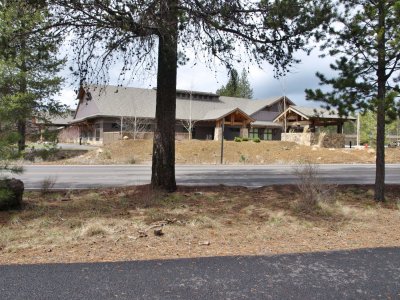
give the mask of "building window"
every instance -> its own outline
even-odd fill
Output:
[[[251,139],[258,138],[259,136],[258,128],[250,128],[249,134],[249,138]]]
[[[96,141],[100,141],[100,135],[101,129],[100,124],[96,124],[95,127],[95,139]]]
[[[268,128],[264,130],[263,139],[264,140],[272,140],[272,129],[268,129]]]
[[[115,123],[115,122],[111,124],[111,129],[118,129],[118,131],[121,127],[121,123]]]
[[[249,137],[250,139],[259,138],[262,140],[272,140],[272,129],[265,128],[267,129],[259,128],[250,128],[249,135]]]

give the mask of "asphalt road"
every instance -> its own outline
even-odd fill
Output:
[[[145,184],[150,182],[151,172],[151,167],[144,165],[127,165],[65,166],[53,165],[49,166],[27,165],[22,175],[14,176],[23,180],[27,189],[39,189],[45,180],[49,179],[55,183],[53,187],[57,189],[74,189],[121,186]],[[231,166],[221,166],[217,165],[197,166],[177,165],[176,170],[177,185],[237,185],[251,187],[257,187],[275,184],[288,184],[295,183],[297,178],[294,174],[295,165]],[[325,182],[339,184],[373,184],[375,179],[375,165],[359,164],[333,165],[318,165],[318,177]],[[400,184],[400,164],[386,165],[386,184]]]
[[[0,266],[0,296],[2,300],[11,299],[143,299],[294,299],[400,299],[400,248],[387,248],[321,253],[250,257],[223,257],[154,261],[144,261],[109,263],[32,265],[18,266]]]

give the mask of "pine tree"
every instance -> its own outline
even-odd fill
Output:
[[[253,91],[248,80],[247,73],[245,69],[243,69],[241,75],[239,76],[237,71],[233,68],[230,72],[230,76],[227,84],[218,89],[216,93],[221,96],[225,96],[242,98],[251,99],[253,96]]]
[[[329,79],[322,74],[316,73],[322,85],[332,86],[331,92],[324,92],[320,89],[314,90],[306,90],[307,98],[311,100],[325,101],[327,108],[336,107],[342,115],[357,111],[371,110],[377,114],[376,126],[376,152],[375,201],[384,201],[385,173],[385,155],[384,151],[385,131],[385,123],[395,119],[400,110],[399,104],[396,100],[400,91],[399,86],[393,83],[400,77],[400,29],[399,25],[400,13],[400,1],[390,0],[379,0],[375,1],[359,0],[355,1],[345,0],[340,0],[338,10],[339,14],[336,19],[335,27],[330,29],[330,36],[323,48],[331,47],[329,54],[333,56],[340,56],[330,67],[339,75],[335,78]]]
[[[377,114],[372,111],[368,110],[360,115],[360,138],[361,144],[366,143],[371,146],[376,146],[377,134]],[[386,124],[385,125],[385,144],[388,143],[387,136],[391,133],[396,133],[397,119]]]
[[[15,131],[10,128],[8,124],[3,122],[0,126],[0,181],[3,176],[2,172],[7,171],[13,173],[22,173],[22,168],[18,166],[13,163],[19,155],[16,146],[15,146],[18,141],[18,135]]]
[[[252,99],[253,97],[253,90],[248,79],[248,74],[246,70],[244,69],[243,68],[242,73],[239,82],[239,84],[241,88],[241,97],[249,99]]]
[[[14,122],[19,133],[18,146],[19,151],[24,150],[25,146],[27,120],[39,113],[42,115],[47,114],[58,114],[65,108],[52,98],[59,90],[62,79],[56,75],[65,61],[58,59],[56,55],[60,45],[61,39],[54,31],[46,31],[48,13],[46,7],[39,2],[19,0],[7,1],[0,1],[0,105],[0,113],[3,121],[8,118],[9,122]]]

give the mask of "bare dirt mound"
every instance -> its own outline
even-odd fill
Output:
[[[369,148],[351,149],[347,148],[333,149],[297,145],[297,144],[289,142],[273,141],[263,141],[259,143],[255,143],[251,141],[245,142],[240,142],[226,141],[224,144],[224,164],[287,164],[303,162],[305,161],[313,163],[374,163],[376,158],[375,149]],[[68,164],[147,164],[151,163],[152,150],[152,140],[128,140],[126,141],[119,141],[77,157],[57,162]],[[176,164],[220,164],[221,146],[220,142],[192,140],[193,141],[176,141]],[[400,148],[386,148],[386,163],[400,163]]]

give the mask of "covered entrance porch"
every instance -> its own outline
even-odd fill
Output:
[[[250,124],[255,121],[255,120],[238,108],[227,111],[215,118],[214,140],[219,141],[221,140],[223,135],[225,140],[234,140],[235,137],[242,137],[249,138],[249,132]]]
[[[353,117],[344,117],[339,115],[335,112],[322,109],[303,107],[291,106],[274,119],[274,122],[282,125],[283,131],[281,140],[286,141],[295,142],[299,144],[311,146],[312,145],[317,145],[321,147],[338,148],[343,148],[345,145],[345,136],[343,133],[343,126],[346,121],[354,121],[357,119]]]

